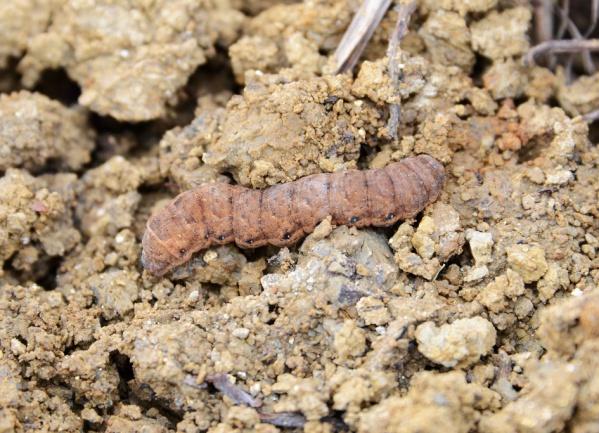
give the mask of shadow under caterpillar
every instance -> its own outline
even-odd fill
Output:
[[[439,196],[445,179],[444,167],[435,159],[427,155],[419,155],[389,165],[381,169],[357,170],[311,175],[289,183],[276,185],[262,190],[254,190],[239,186],[220,183],[203,185],[180,194],[148,220],[142,243],[142,264],[151,273],[159,276],[190,259],[193,253],[211,246],[234,242],[242,248],[256,248],[264,245],[285,246],[292,244],[313,231],[317,224],[331,214],[333,224],[361,227],[368,226],[389,226],[401,219],[413,217]]]

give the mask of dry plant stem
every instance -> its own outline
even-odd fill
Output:
[[[569,16],[570,6],[570,0],[564,0],[563,3],[562,8],[559,8],[562,13],[561,14],[560,25],[555,37],[555,39],[561,39],[564,37],[565,33],[568,28],[568,20],[563,18]]]
[[[301,413],[293,412],[282,412],[280,413],[259,413],[260,419],[263,423],[266,423],[285,428],[301,428],[306,424],[306,419]]]
[[[401,41],[404,37],[408,30],[408,26],[410,18],[416,7],[416,1],[409,2],[411,3],[397,5],[396,8],[398,15],[396,25],[392,35],[390,39],[387,51],[388,63],[388,70],[391,81],[397,93],[401,77],[401,73],[397,58],[399,51],[399,46]],[[400,117],[400,111],[401,109],[399,104],[391,104],[390,109],[390,115],[388,123],[388,129],[395,140],[398,135],[398,128]]]
[[[554,39],[559,40],[563,39],[568,27],[567,20],[559,19],[560,23],[558,30]],[[557,60],[556,56],[552,54],[548,54],[549,60],[549,66],[551,70],[555,70],[557,66]],[[566,78],[569,83],[571,72],[572,55],[568,60],[565,70],[566,72]],[[563,0],[562,7],[562,11],[564,11],[567,17],[570,7],[570,0]],[[554,5],[552,3],[552,14]]]
[[[259,409],[262,405],[262,401],[253,397],[242,389],[231,382],[226,374],[220,373],[218,374],[210,375],[206,377],[206,381],[212,384],[216,389],[229,398],[236,404]],[[264,413],[258,410],[259,415],[262,422],[271,424],[276,426],[290,428],[302,428],[306,422],[305,417],[301,414],[296,412]]]
[[[212,384],[216,389],[229,398],[236,404],[259,409],[262,405],[262,401],[253,397],[242,389],[231,382],[226,374],[220,373],[218,374],[210,375],[206,377],[206,381]],[[288,428],[302,428],[306,422],[305,417],[301,414],[296,412],[264,413],[259,410],[257,411],[262,422],[271,424],[276,426]]]
[[[591,23],[584,35],[586,39],[587,38],[592,34],[596,27],[599,20],[599,0],[592,0],[591,7]]]
[[[535,32],[535,43],[538,44],[553,39],[553,28],[554,24],[553,13],[553,0],[539,0],[533,3],[534,10]],[[549,55],[546,56],[548,65],[551,69],[555,69],[556,61],[555,56]]]
[[[587,113],[582,116],[583,120],[584,120],[588,123],[592,123],[598,120],[599,120],[599,109],[592,111]]]
[[[215,374],[206,378],[206,381],[211,383],[218,390],[237,404],[240,404],[255,408],[261,407],[262,403],[260,399],[256,399],[246,392],[229,381],[227,374]]]
[[[561,8],[557,7],[556,9],[559,14],[561,19],[566,25],[569,32],[574,39],[575,40],[586,40],[572,20],[570,18],[567,11]],[[584,49],[580,49],[579,51],[572,51],[576,53],[579,52],[581,53],[583,66],[587,74],[592,74],[596,71],[590,54],[588,50]],[[568,63],[567,70],[570,71],[573,59],[571,57]]]
[[[553,40],[544,42],[533,47],[527,54],[525,60],[527,64],[535,64],[535,58],[540,55],[547,52],[552,53],[577,53],[585,51],[599,51],[599,39],[591,39],[587,40],[577,39],[572,40]]]
[[[553,35],[553,0],[538,0],[534,5],[535,35],[536,43],[540,43],[552,39]]]
[[[335,68],[335,73],[344,73],[351,70],[356,64],[376,28],[377,27],[391,4],[391,0],[364,0],[361,6],[354,16],[351,22],[334,54]]]

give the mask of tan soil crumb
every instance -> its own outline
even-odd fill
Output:
[[[38,80],[42,71],[47,68],[64,67],[72,78],[81,85],[83,91],[79,99],[80,103],[99,113],[121,120],[140,121],[165,116],[167,104],[175,102],[177,90],[183,86],[196,67],[206,62],[206,58],[212,55],[215,43],[219,37],[226,43],[242,22],[244,16],[224,3],[220,5],[189,1],[163,1],[146,4],[126,0],[85,3],[70,0],[57,3],[52,11],[49,27],[27,40],[27,53],[20,63],[24,83],[30,87]]]
[[[492,324],[481,316],[468,319],[461,319],[449,324],[444,325],[438,328],[431,322],[426,322],[418,326],[415,335],[418,342],[418,350],[431,360],[446,367],[465,366],[475,363],[482,355],[486,355],[496,343],[496,332]]]
[[[432,433],[444,429],[461,433],[595,433],[599,424],[599,294],[599,150],[595,144],[596,126],[577,116],[595,108],[597,75],[580,76],[576,62],[570,72],[576,79],[567,87],[564,72],[524,64],[521,59],[534,42],[537,7],[515,0],[420,0],[397,55],[400,83],[391,81],[386,49],[398,15],[391,7],[351,73],[332,76],[332,55],[360,2],[356,0],[277,1],[273,0],[59,0],[48,2],[18,0],[0,6],[0,261],[0,432],[294,433]],[[262,188],[317,173],[378,167],[424,152],[444,163],[447,177],[439,199],[413,218],[388,228],[334,226],[329,217],[295,245],[244,250],[230,244],[204,250],[166,276],[156,279],[140,265],[141,239],[149,216],[182,190],[213,181]],[[388,128],[390,103],[401,106],[397,137]]]
[[[0,170],[5,170],[10,167],[20,167],[37,171],[45,167],[49,163],[53,163],[59,168],[77,170],[90,161],[90,155],[94,145],[94,132],[88,127],[86,113],[79,109],[69,109],[43,95],[23,91],[7,95],[0,95]]]

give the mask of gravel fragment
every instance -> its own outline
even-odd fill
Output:
[[[476,317],[465,319],[459,319],[452,323],[437,327],[431,322],[426,322],[418,326],[415,333],[418,344],[418,350],[430,360],[446,367],[452,367],[457,366],[466,367],[473,364],[479,360],[481,356],[488,354],[496,342],[496,331],[492,324],[487,320],[481,317]]]

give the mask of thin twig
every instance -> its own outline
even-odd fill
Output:
[[[260,420],[264,423],[266,423],[285,428],[301,428],[306,424],[306,419],[301,413],[295,412],[281,412],[279,413],[259,413]]]
[[[534,10],[536,44],[552,39],[553,27],[553,0],[539,0],[534,3]]]
[[[262,404],[261,400],[253,397],[245,391],[231,382],[226,374],[214,374],[206,377],[206,381],[211,383],[214,387],[232,400],[237,404],[241,404],[256,408],[260,407]]]
[[[569,16],[570,8],[570,1],[568,0],[564,0],[563,2],[563,6],[561,9],[562,12],[561,17],[560,26],[556,34],[556,39],[561,39],[564,37],[565,33],[568,28],[568,20],[563,18],[564,14],[567,18]]]
[[[593,32],[595,29],[599,20],[599,0],[593,0],[591,4],[591,22],[584,35],[585,37],[586,38],[590,37]]]
[[[592,111],[582,115],[583,120],[587,122],[588,123],[592,123],[598,120],[599,120],[599,109]]]
[[[554,16],[553,11],[553,0],[538,0],[533,2],[533,6],[535,26],[535,42],[536,44],[553,39]],[[552,70],[555,66],[556,62],[555,56],[547,55],[547,63]]]
[[[568,27],[568,22],[562,18],[560,18],[559,23],[559,27],[554,38],[553,39],[559,40],[563,39]],[[553,55],[549,55],[549,67],[551,70],[555,70],[557,63],[557,58]],[[563,4],[562,9],[567,14],[569,14],[570,6],[570,0],[563,0]],[[556,4],[552,2],[552,7],[551,12],[553,13]],[[566,66],[566,67],[566,73],[568,76],[570,65]],[[571,64],[572,57],[570,57],[569,61]]]
[[[350,25],[346,31],[333,56],[335,63],[335,73],[344,73],[353,69],[361,55],[372,35],[390,6],[392,0],[364,0],[364,1],[354,16]]]
[[[525,58],[525,62],[530,65],[535,64],[535,58],[541,54],[546,52],[557,53],[578,53],[585,50],[592,51],[599,51],[599,39],[590,39],[586,40],[578,39],[571,39],[569,40],[555,40],[547,41],[537,45],[530,49]]]
[[[584,40],[586,39],[579,30],[578,28],[569,16],[568,12],[559,7],[556,7],[557,12],[560,14],[560,18],[566,23],[568,30],[574,40]],[[581,53],[583,65],[587,74],[591,74],[595,72],[595,68],[590,53],[584,49],[579,52]]]
[[[401,73],[397,57],[399,53],[399,46],[401,41],[407,33],[410,18],[416,8],[416,2],[412,1],[407,4],[400,4],[395,7],[398,14],[396,25],[389,42],[387,52],[389,77],[397,95],[402,74]],[[397,131],[400,119],[400,105],[398,103],[390,105],[390,115],[387,128],[390,132],[392,137],[396,139],[398,135]]]

